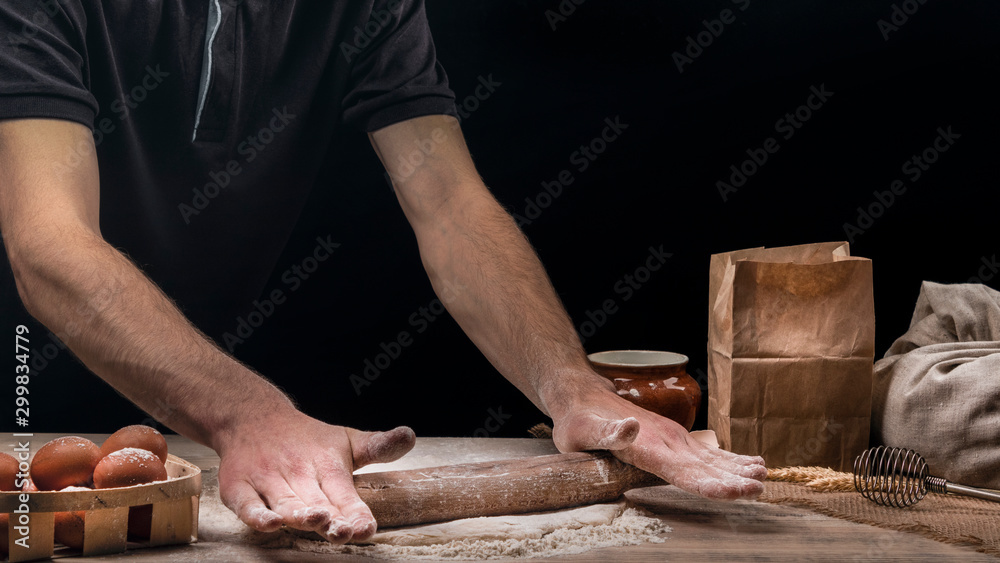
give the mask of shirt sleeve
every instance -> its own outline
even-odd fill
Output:
[[[376,0],[368,22],[358,28],[362,33],[353,32],[341,46],[341,54],[351,62],[351,82],[343,103],[343,116],[346,123],[367,132],[373,131],[404,120],[425,115],[442,114],[457,116],[454,94],[449,87],[445,71],[438,62],[424,7],[424,0]]]
[[[98,110],[97,101],[89,90],[89,73],[86,54],[86,12],[77,0],[3,0],[0,4],[0,119],[23,118],[52,118],[76,121],[92,129]]]

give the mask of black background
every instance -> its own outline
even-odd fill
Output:
[[[859,208],[869,208],[896,178],[908,186],[854,241],[851,253],[874,260],[878,356],[906,329],[922,279],[955,284],[975,277],[997,289],[1000,274],[986,267],[997,255],[997,94],[992,85],[1000,69],[995,2],[818,2],[717,1],[680,4],[655,1],[561,3],[567,15],[552,28],[545,11],[559,11],[560,2],[427,0],[439,55],[461,104],[484,78],[501,83],[486,99],[469,102],[462,127],[483,178],[508,210],[526,217],[527,200],[548,205],[525,227],[577,327],[608,298],[619,307],[584,343],[588,351],[629,348],[666,349],[689,355],[692,375],[705,368],[709,255],[742,248],[846,240],[845,223],[858,224]],[[308,413],[329,421],[371,430],[407,423],[421,435],[485,435],[491,411],[510,416],[493,436],[527,436],[526,429],[546,419],[490,366],[446,314],[420,332],[408,319],[435,298],[421,267],[415,240],[364,136],[358,133],[342,154],[328,190],[316,192],[268,287],[285,289],[281,274],[311,254],[317,236],[329,236],[342,246],[236,350],[236,355],[286,389]],[[0,328],[11,337],[17,323],[30,325],[38,370],[32,382],[32,430],[70,433],[110,432],[123,425],[152,421],[53,344],[21,308],[7,267],[3,268]],[[781,148],[725,202],[715,186],[769,137],[777,137]],[[680,73],[672,57],[726,8],[737,18]],[[413,340],[358,396],[349,380],[404,330]],[[939,126],[961,136],[916,182],[900,171],[904,162],[933,144]],[[775,134],[775,122],[807,101],[812,85],[834,93],[788,141]],[[606,117],[629,125],[586,170],[580,172],[570,155],[602,133]],[[644,264],[652,246],[673,254],[626,302],[614,285]],[[885,39],[877,24],[903,5],[919,9]],[[575,178],[556,199],[537,198],[564,169]],[[13,380],[0,385],[1,404],[13,405]],[[0,430],[15,431],[11,417],[4,415]]]

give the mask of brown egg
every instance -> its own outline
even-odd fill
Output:
[[[75,549],[83,549],[85,524],[85,511],[77,511],[75,512],[59,512],[54,514],[54,541]]]
[[[59,512],[54,514],[54,539],[58,542],[75,549],[83,549],[86,511],[75,511],[73,512]],[[83,491],[90,490],[89,488],[72,486],[61,490],[61,492],[74,491]]]
[[[29,478],[24,481],[22,489],[23,492],[38,492],[39,490],[37,486],[35,486],[34,482]]]
[[[147,483],[167,479],[167,472],[159,457],[149,451],[135,448],[127,448],[113,452],[102,459],[95,470],[94,479],[97,488],[123,487]],[[129,535],[147,540],[150,535],[152,505],[143,505],[130,508],[128,522]]]
[[[167,442],[161,433],[155,429],[145,425],[132,425],[120,429],[113,434],[102,444],[101,449],[102,456],[106,456],[115,451],[129,447],[147,450],[158,456],[164,464],[167,459]]]
[[[76,436],[68,436],[55,439],[42,446],[34,456],[30,469],[30,477],[39,490],[60,490],[68,486],[91,486],[94,470],[101,457],[100,448],[89,440]]]
[[[94,483],[96,488],[100,489],[105,488],[124,487],[167,479],[167,473],[164,465],[158,456],[147,450],[135,448],[125,448],[111,453],[100,460],[94,471]]]
[[[0,555],[5,555],[9,552],[8,525],[9,518],[8,514],[0,513]]]
[[[15,491],[19,489],[16,485],[18,469],[18,461],[13,457],[5,453],[0,453],[0,491]]]

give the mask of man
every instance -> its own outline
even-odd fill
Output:
[[[222,351],[187,319],[178,305],[194,314],[214,301],[244,304],[257,297],[297,217],[346,126],[366,130],[418,240],[421,257],[436,292],[451,284],[468,289],[449,295],[447,309],[494,366],[554,421],[554,440],[561,451],[604,449],[679,486],[715,499],[757,496],[766,472],[761,460],[702,447],[677,424],[632,405],[591,369],[571,323],[530,245],[478,176],[460,132],[445,74],[438,64],[420,0],[304,3],[94,0],[21,0],[0,6],[0,31],[7,42],[0,60],[0,230],[21,298],[29,312],[56,334],[93,371],[142,408],[153,412],[157,403],[172,405],[161,421],[178,432],[216,450],[221,457],[220,492],[224,501],[246,524],[265,532],[283,525],[320,532],[335,543],[365,539],[375,531],[375,521],[353,489],[352,471],[366,464],[397,459],[412,447],[415,434],[407,427],[377,434],[326,424],[301,413],[272,384]],[[417,149],[423,157],[416,166],[410,155]]]

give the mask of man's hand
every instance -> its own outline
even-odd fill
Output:
[[[436,290],[450,313],[494,366],[555,422],[555,441],[560,450],[608,449],[627,462],[658,475],[687,490],[714,498],[752,497],[760,493],[766,471],[761,460],[707,448],[690,438],[680,425],[638,407],[617,396],[611,383],[593,372],[573,326],[538,259],[513,220],[494,199],[477,174],[456,120],[443,116],[427,116],[398,123],[372,133],[369,137],[393,182],[398,199],[416,235],[424,265]],[[409,164],[414,145],[426,153],[418,165]],[[449,284],[463,290],[446,293]]]
[[[641,408],[618,396],[609,382],[597,375],[584,373],[553,385],[546,402],[554,421],[554,440],[561,452],[601,449],[611,450],[619,459],[661,477],[677,487],[709,498],[722,499],[756,498],[762,491],[767,472],[762,458],[738,455],[716,448],[711,448],[693,439],[678,423]]]
[[[406,428],[375,434],[326,425],[299,412],[279,389],[223,351],[191,325],[178,308],[129,259],[102,238],[99,226],[99,176],[93,134],[83,125],[56,120],[0,120],[0,231],[20,295],[28,311],[61,339],[82,362],[121,393],[179,433],[219,451],[222,461],[220,476],[222,497],[247,524],[264,531],[282,525],[319,531],[338,542],[368,537],[376,524],[354,491],[351,471],[363,464],[397,459],[413,446],[413,432]]]
[[[220,495],[224,503],[245,523],[258,531],[267,532],[275,531],[283,524],[298,529],[318,532],[332,542],[340,544],[351,540],[360,541],[368,538],[376,531],[376,522],[370,510],[361,500],[354,487],[352,474],[354,470],[371,463],[381,463],[396,460],[412,449],[416,437],[411,429],[402,426],[387,432],[365,432],[324,423],[297,412],[281,414],[279,421],[261,420],[251,428],[243,428],[230,434],[217,448],[222,460],[219,472]]]

